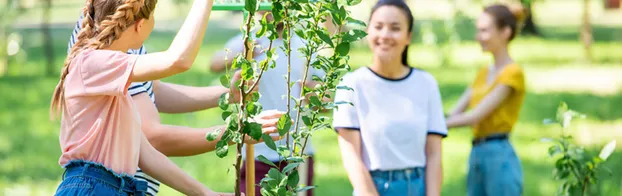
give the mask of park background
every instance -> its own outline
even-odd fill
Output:
[[[554,195],[561,182],[553,180],[554,159],[548,156],[549,143],[542,143],[539,138],[559,136],[559,126],[543,125],[543,119],[554,117],[557,106],[562,101],[568,102],[570,108],[587,115],[586,119],[574,120],[570,130],[577,143],[585,146],[590,153],[595,154],[609,141],[622,138],[622,11],[619,0],[523,0],[531,11],[537,32],[527,29],[512,43],[510,51],[515,60],[524,67],[528,89],[520,118],[511,140],[523,164],[525,195]],[[60,155],[58,140],[59,122],[49,120],[48,111],[51,94],[58,80],[58,73],[66,56],[67,43],[84,2],[76,0],[1,0],[0,5],[0,195],[52,195],[59,182],[63,171],[57,162]],[[474,38],[474,20],[480,13],[482,7],[495,1],[489,0],[408,0],[416,18],[416,27],[409,61],[414,66],[430,72],[439,82],[445,111],[449,111],[465,88],[473,79],[478,68],[491,64],[491,56],[482,53]],[[219,74],[211,73],[208,68],[209,57],[217,50],[222,49],[226,40],[238,33],[242,20],[241,13],[225,12],[213,12],[200,54],[191,71],[163,80],[169,82],[197,86],[218,85]],[[313,142],[316,152],[315,195],[351,195],[352,190],[341,161],[335,132],[326,130],[315,133]],[[443,166],[444,170],[443,195],[466,195],[467,158],[471,147],[471,128],[452,129],[443,144]],[[216,191],[233,191],[233,155],[220,160],[213,152],[191,157],[172,157],[174,161],[188,173]],[[155,30],[145,45],[149,51],[164,50],[171,42],[189,9],[189,0],[160,0],[155,13],[156,23]],[[611,171],[598,173],[600,183],[590,188],[589,195],[622,196],[622,148],[618,147],[604,165]],[[162,114],[163,123],[196,127],[205,127],[222,124],[219,108],[193,113],[172,115]],[[354,69],[365,66],[372,56],[364,41],[353,46],[350,63]],[[350,9],[357,19],[367,21],[370,8],[376,0],[364,0],[362,4]],[[580,35],[582,31],[589,33],[589,56]],[[160,195],[181,195],[168,187],[162,186]],[[588,24],[583,16],[587,7]]]

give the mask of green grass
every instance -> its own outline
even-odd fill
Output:
[[[11,59],[8,76],[0,78],[0,131],[0,195],[52,195],[63,171],[57,163],[60,155],[58,140],[59,123],[48,120],[48,107],[53,88],[57,81],[56,77],[40,77],[44,71],[40,36],[38,30],[21,30],[25,42],[23,46],[24,52]],[[588,119],[577,121],[572,130],[579,142],[586,145],[590,152],[597,153],[599,148],[612,139],[622,139],[622,111],[618,109],[622,99],[622,93],[604,95],[578,92],[538,91],[536,84],[528,91],[519,121],[515,129],[512,141],[521,159],[525,175],[525,195],[553,195],[560,184],[551,178],[553,161],[547,154],[548,144],[539,142],[539,138],[555,136],[560,131],[555,127],[541,125],[543,119],[552,117],[560,101],[568,102],[570,107],[588,115]],[[570,66],[583,70],[586,75],[594,74],[590,68],[597,66],[601,69],[616,71],[622,61],[622,46],[614,43],[598,42],[594,44],[595,58],[593,65],[582,64],[578,59],[582,53],[580,44],[575,41],[562,39],[546,40],[531,38],[521,38],[512,44],[512,53],[516,60],[525,66],[527,74],[540,74]],[[481,53],[476,43],[467,40],[455,50],[451,57],[452,66],[441,66],[433,47],[416,43],[411,46],[410,60],[416,67],[421,67],[435,76],[439,83],[446,112],[450,110],[464,89],[473,79],[477,67],[488,64],[490,57]],[[331,131],[315,132],[313,143],[316,149],[316,195],[351,195],[352,190],[341,162],[335,133]],[[444,176],[443,195],[465,195],[465,182],[467,158],[470,150],[470,128],[452,130],[443,144],[443,158]],[[208,153],[192,157],[176,157],[172,159],[188,173],[210,187],[218,191],[232,191],[234,181],[232,167],[233,155],[222,159],[216,157],[214,153]],[[207,63],[211,54],[222,46],[225,40],[237,31],[208,27],[208,36],[192,71],[163,80],[188,85],[218,85],[218,75],[208,72]],[[591,190],[592,195],[621,195],[622,173],[617,169],[622,168],[622,148],[618,148],[605,165],[614,172],[610,175],[603,173],[599,174],[601,182]],[[162,114],[163,123],[196,127],[205,127],[221,124],[219,108],[200,112],[174,115]],[[70,29],[53,29],[56,63],[60,67],[64,58]],[[170,32],[155,32],[146,44],[150,52],[165,49],[174,35]],[[370,55],[365,47],[353,49],[351,64],[356,67],[365,66]],[[162,187],[162,195],[181,195],[167,187]]]

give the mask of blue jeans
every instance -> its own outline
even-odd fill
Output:
[[[425,177],[424,179],[425,169],[420,167],[419,167],[417,168],[413,168],[401,170],[383,171],[371,171],[370,173],[374,184],[380,196],[425,196]]]
[[[65,166],[66,170],[63,176],[63,180],[57,189],[55,196],[91,195],[96,196],[102,195],[103,196],[113,195],[120,196],[127,196],[131,195],[136,196],[144,196],[147,189],[147,183],[143,181],[139,181],[129,176],[122,176],[114,173],[100,164],[91,162],[81,161],[73,161]]]
[[[467,179],[467,188],[468,196],[517,196],[522,195],[523,187],[523,174],[520,162],[512,146],[506,138],[505,140],[496,140],[484,142],[474,146],[469,157],[469,169]]]

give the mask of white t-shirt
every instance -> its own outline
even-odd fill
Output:
[[[280,46],[286,46],[281,38],[273,41],[272,49],[276,48],[276,55],[278,55],[275,68],[269,68],[264,72],[259,85],[259,92],[261,96],[259,102],[262,106],[264,111],[269,110],[287,111],[287,82],[286,78],[287,74],[287,57],[285,52]],[[298,51],[298,48],[306,47],[304,41],[293,34],[291,41],[291,74],[290,82],[303,80],[306,61],[304,54]],[[255,157],[262,155],[266,157],[269,161],[277,162],[281,160],[277,152],[271,149],[264,143],[254,144],[255,153]],[[240,34],[229,40],[225,46],[227,48],[238,48],[243,47],[243,35]],[[312,76],[324,77],[325,73],[321,70],[310,67],[309,72],[307,77],[307,81],[312,81]],[[270,39],[263,37],[256,40],[263,50],[269,48]],[[296,84],[291,88],[291,96],[298,98],[301,91],[300,85]],[[296,108],[293,98],[290,103],[291,108],[290,113],[291,118],[295,121],[296,117]],[[310,137],[305,150],[305,154],[312,155],[314,151]],[[253,58],[258,62],[260,62],[268,57],[263,53]],[[276,142],[277,145],[286,145],[286,137],[281,140]],[[298,127],[305,126],[301,119]],[[290,136],[290,147],[294,140]],[[246,154],[245,148],[243,148],[243,158]],[[295,130],[293,124],[291,130]],[[310,61],[313,63],[314,59]]]
[[[447,131],[440,94],[437,83],[433,76],[423,71],[411,68],[409,74],[401,79],[387,79],[375,73],[366,66],[344,76],[340,86],[348,86],[354,90],[337,90],[335,97],[335,102],[342,101],[352,102],[353,106],[347,104],[339,105],[333,114],[333,125],[334,129],[347,128],[360,131],[362,143],[361,149],[363,162],[370,171],[377,170],[388,170],[403,169],[415,167],[425,167],[426,163],[425,150],[426,138],[428,134],[438,134],[446,137]]]

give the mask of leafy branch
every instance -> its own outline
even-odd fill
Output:
[[[548,150],[550,157],[558,157],[555,163],[554,175],[555,179],[563,182],[559,188],[557,194],[566,196],[569,195],[586,195],[590,184],[597,184],[596,171],[604,167],[600,166],[611,154],[615,150],[616,141],[614,140],[609,143],[603,148],[599,156],[589,157],[587,156],[583,147],[573,144],[572,137],[567,130],[571,122],[575,118],[585,118],[585,115],[569,109],[566,103],[562,102],[558,107],[555,120],[547,119],[543,122],[546,124],[558,124],[562,129],[560,136],[557,138],[543,138],[542,141],[553,142],[553,144]]]

